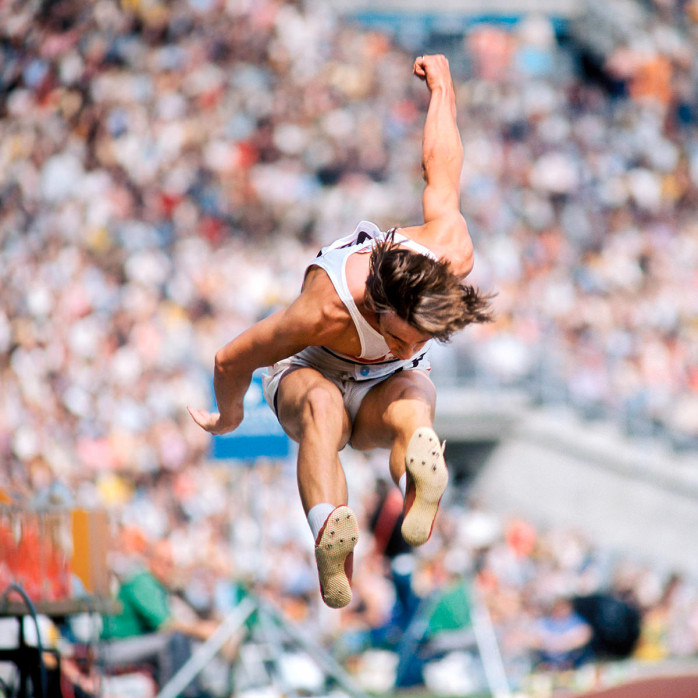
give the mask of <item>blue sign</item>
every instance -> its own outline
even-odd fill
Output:
[[[290,452],[290,440],[278,422],[272,410],[267,404],[263,395],[261,371],[256,371],[244,399],[245,416],[240,426],[229,434],[213,436],[210,455],[215,460],[229,460],[252,461],[258,458],[286,458]]]

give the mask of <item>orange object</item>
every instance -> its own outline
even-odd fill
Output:
[[[82,582],[86,590],[94,594],[107,595],[109,591],[109,578],[107,561],[109,534],[108,518],[106,510],[96,510],[73,509],[72,516],[73,550],[71,565],[71,570]]]

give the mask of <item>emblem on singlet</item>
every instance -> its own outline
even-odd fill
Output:
[[[350,247],[357,246],[363,244],[367,240],[371,239],[373,237],[365,231],[361,231],[358,235],[356,239],[348,243],[332,249],[344,249]],[[316,258],[321,257],[326,250],[324,247],[317,253]]]
[[[342,246],[337,249],[343,249],[348,247],[357,246],[363,244],[367,240],[371,239],[371,235],[364,231],[361,231],[355,240]]]

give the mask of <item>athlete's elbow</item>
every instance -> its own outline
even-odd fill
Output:
[[[455,275],[461,278],[464,278],[470,274],[474,267],[474,251],[472,243],[468,237],[467,243],[462,245],[458,252],[451,260],[451,267]]]
[[[462,257],[463,261],[462,264],[464,271],[463,276],[470,274],[474,267],[475,258],[474,251],[474,247],[470,236],[468,235],[462,249]]]
[[[214,369],[216,374],[223,375],[229,372],[233,364],[228,344],[217,351],[214,358]]]
[[[474,267],[474,255],[471,253],[464,258],[462,266],[462,276],[464,277],[469,275],[472,271]]]

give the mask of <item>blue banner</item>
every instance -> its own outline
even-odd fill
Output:
[[[244,399],[245,416],[240,426],[232,433],[212,437],[210,457],[217,460],[253,461],[258,458],[286,458],[290,452],[290,440],[281,427],[273,412],[264,399],[262,387],[262,370],[255,373]]]

